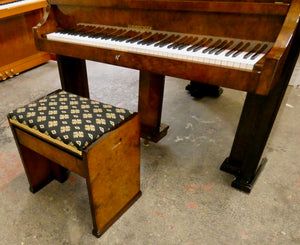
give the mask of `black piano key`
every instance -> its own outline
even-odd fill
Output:
[[[208,38],[202,38],[201,40],[187,49],[187,51],[191,51],[195,48],[197,48],[197,47],[202,45],[207,39]]]
[[[238,49],[232,56],[232,57],[236,57],[242,53],[242,52],[246,50],[246,47],[247,49],[250,45],[250,42],[247,42],[247,43]]]
[[[77,29],[76,31],[76,27],[72,27],[74,28],[66,29],[58,30],[57,32],[64,34],[76,35]],[[79,28],[77,28],[79,32],[83,27]]]
[[[193,52],[196,52],[202,48],[207,46],[214,40],[211,38],[206,41],[201,45],[193,49]]]
[[[148,40],[146,44],[148,46],[149,46],[158,42],[162,40],[166,37],[167,37],[167,34],[159,34],[154,38],[151,39],[153,40]]]
[[[177,40],[180,36],[178,35],[172,34],[172,35],[158,43],[153,46],[163,47],[171,43],[172,43]]]
[[[162,40],[166,37],[167,37],[167,34],[162,34],[158,36],[159,37],[155,39],[150,42],[147,42],[147,46],[149,46],[156,43],[161,41]]]
[[[170,41],[173,37],[174,39],[174,35],[170,35],[172,36],[167,36],[167,37],[159,41],[154,45],[155,47],[163,45],[166,46],[163,44],[168,43],[169,43],[169,39]]]
[[[166,47],[168,48],[176,48],[177,45],[181,43],[180,42],[186,39],[188,37],[185,36],[176,41],[175,39],[174,42],[173,42]]]
[[[112,38],[111,36],[111,40],[117,41],[120,37],[121,38],[124,33],[128,31],[122,30],[119,31],[122,32],[118,34],[113,36]]]
[[[114,34],[118,32],[118,29],[113,28],[103,36],[102,39],[107,40],[109,40],[112,36],[113,38]]]
[[[146,38],[136,43],[139,44],[146,45],[148,43],[154,40],[152,39],[156,39],[154,38],[157,37],[158,34],[156,34],[158,33],[154,34],[150,36],[149,36]]]
[[[90,26],[80,25],[78,27],[77,25],[74,29],[73,27],[73,34],[71,35],[78,36],[82,36],[80,35],[85,34],[85,31],[89,29]]]
[[[222,42],[214,48],[209,51],[209,54],[212,54],[224,47],[227,43],[229,41],[225,40]]]
[[[91,38],[96,38],[97,34],[98,34],[104,31],[105,28],[103,27],[97,27],[97,28],[90,32],[88,36]]]
[[[229,42],[224,46],[216,52],[215,51],[215,55],[218,55],[225,51],[227,49],[231,47],[231,45],[235,44],[233,43],[235,42],[231,41]]]
[[[89,33],[96,29],[97,28],[93,26],[89,26],[83,30],[79,36],[86,37],[84,36],[89,36]]]
[[[117,30],[118,29],[112,28],[108,30],[109,31],[104,32],[102,36],[101,35],[101,39],[106,40],[110,39]]]
[[[134,42],[140,40],[142,35],[143,35],[144,32],[139,32],[138,34],[127,40],[125,41],[128,43]]]
[[[181,50],[188,46],[197,41],[198,38],[196,37],[191,37],[188,39],[183,43],[177,47],[180,51]]]
[[[255,46],[251,51],[246,54],[245,54],[243,58],[246,59],[248,58],[253,54],[260,48],[261,44],[256,44]]]
[[[244,43],[243,42],[239,42],[236,46],[225,54],[226,57],[227,55],[227,57],[234,53],[238,50],[239,50],[239,49]]]
[[[189,38],[190,37],[186,36],[185,37],[175,43],[172,47],[174,49],[179,49],[179,47],[185,43],[185,42],[189,40]]]
[[[110,28],[100,28],[102,27],[98,28],[92,33],[91,34],[92,37],[97,39],[105,36],[105,33],[109,31]]]
[[[259,54],[263,53],[268,46],[267,44],[264,44],[256,53],[251,56],[251,58],[252,60],[256,58]]]
[[[139,41],[140,40],[141,40],[149,36],[150,34],[151,36],[151,32],[144,32],[139,35],[126,41],[126,42],[130,43],[134,43]]]
[[[139,34],[140,34],[140,32],[131,30],[130,30],[128,31],[127,31],[119,36],[120,37],[116,37],[115,40],[118,41],[122,42],[128,39],[129,39],[133,38]]]
[[[217,41],[202,51],[202,53],[206,53],[213,49],[218,45],[221,44],[219,43],[223,41],[220,39],[217,40]]]
[[[122,34],[124,31],[124,29],[116,29],[118,30],[114,32],[109,35],[109,36],[111,40],[115,40],[115,38]]]

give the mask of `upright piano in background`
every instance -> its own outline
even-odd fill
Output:
[[[272,0],[152,0],[49,0],[43,21],[34,28],[36,45],[39,50],[57,54],[58,65],[63,89],[89,98],[89,92],[85,60],[91,60],[140,70],[138,109],[141,117],[142,137],[157,142],[167,134],[168,126],[161,123],[164,81],[166,75],[239,90],[248,92],[246,98],[230,155],[221,165],[221,169],[235,176],[232,186],[249,193],[266,160],[262,155],[267,141],[299,53],[300,33],[299,19],[300,9],[300,0],[286,0],[279,2]]]
[[[0,77],[0,81],[6,79],[26,70],[46,62],[50,59],[50,54],[43,52],[39,52],[34,45],[34,40],[32,31],[32,27],[42,20],[43,14],[43,10],[46,5],[46,0],[23,0],[19,1],[5,0],[0,0]]]

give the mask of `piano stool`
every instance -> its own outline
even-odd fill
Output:
[[[96,237],[100,237],[141,195],[140,186],[140,128],[139,115],[131,111],[81,97],[62,90],[58,90],[42,98],[23,107],[18,108],[8,114],[9,123],[15,138],[32,193],[36,192],[55,179],[62,183],[68,179],[69,172],[73,171],[86,179],[88,193],[93,223],[93,233]]]

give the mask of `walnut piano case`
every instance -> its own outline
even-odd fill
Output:
[[[85,60],[91,60],[140,70],[139,85],[139,112],[141,120],[141,136],[156,142],[167,134],[168,126],[161,123],[165,76],[171,76],[247,92],[247,94],[230,155],[221,166],[222,170],[234,175],[236,179],[232,182],[233,186],[249,193],[266,160],[261,161],[262,155],[299,53],[300,33],[299,17],[300,13],[300,0],[286,0],[279,2],[275,0],[224,0],[220,1],[210,0],[157,0],[153,1],[139,0],[128,1],[124,0],[50,0],[43,21],[33,29],[38,50],[57,54],[62,87],[68,91],[89,97],[88,81]],[[152,49],[144,48],[144,52],[140,50],[141,44],[127,42],[124,47],[118,42],[110,41],[117,38],[110,30],[116,30],[116,34],[122,28],[159,34],[179,35],[195,38],[211,38],[217,41],[202,48],[221,49],[214,43],[226,41],[236,43],[228,49],[234,52],[230,57],[232,65],[225,64],[227,58],[220,60],[214,51],[207,59],[203,58],[204,49],[191,54],[192,59],[187,58],[187,53],[183,48],[183,53],[176,47],[176,56],[173,49],[157,53],[156,47]],[[261,48],[267,44],[269,48],[263,52],[253,51],[246,48],[236,49],[240,42],[256,46],[257,41]],[[254,58],[257,54],[262,56],[250,66],[242,66],[245,60]],[[103,40],[95,38],[102,26],[106,26]],[[53,35],[59,36],[65,32],[67,36],[60,39],[52,39]],[[91,38],[85,36],[79,43],[78,40],[88,32]],[[235,52],[247,54],[243,55],[234,56]],[[80,29],[81,25],[86,25],[87,29]],[[173,44],[172,39],[169,45]]]

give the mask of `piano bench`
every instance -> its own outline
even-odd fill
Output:
[[[100,237],[141,195],[140,186],[140,128],[139,115],[128,110],[105,104],[59,90],[23,107],[18,108],[8,114],[9,123],[19,150],[30,187],[30,191],[35,193],[54,179],[62,183],[68,179],[69,172],[72,171],[85,178],[87,187],[93,223],[93,233],[96,237]]]

